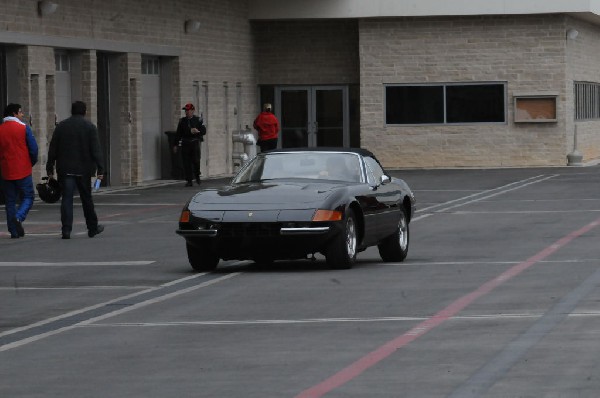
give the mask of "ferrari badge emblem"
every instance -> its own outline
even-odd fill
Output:
[[[253,216],[253,212],[249,212],[248,215],[248,217],[252,217]]]

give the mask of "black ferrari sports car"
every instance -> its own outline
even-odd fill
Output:
[[[372,153],[363,149],[295,148],[262,152],[243,166],[228,185],[218,189],[203,189],[193,196],[183,208],[176,233],[185,238],[189,262],[195,271],[210,271],[216,268],[220,260],[252,260],[258,263],[270,263],[275,260],[313,258],[315,253],[323,254],[329,267],[339,269],[350,268],[355,261],[357,253],[377,244],[382,259],[387,262],[400,262],[406,258],[409,244],[409,223],[415,211],[415,198],[409,187],[403,180],[389,176]]]

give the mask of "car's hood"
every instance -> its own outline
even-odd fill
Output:
[[[279,182],[266,181],[259,183],[251,183],[231,185],[218,189],[209,189],[198,192],[191,200],[189,206],[190,210],[247,210],[302,209],[319,207],[334,191],[344,185],[343,183],[323,182],[296,182]]]

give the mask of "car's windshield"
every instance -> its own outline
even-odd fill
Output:
[[[239,183],[257,181],[295,178],[310,179],[321,179],[352,182],[360,182],[362,177],[359,155],[350,153],[316,152],[275,152],[257,156],[234,178],[233,183]]]

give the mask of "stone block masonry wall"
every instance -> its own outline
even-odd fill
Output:
[[[119,70],[120,90],[118,94],[121,106],[119,131],[121,132],[121,180],[126,181],[133,185],[140,183],[143,179],[142,122],[141,97],[141,54],[137,53],[130,53],[120,56],[119,61]]]
[[[264,21],[252,23],[256,34],[256,56],[258,68],[257,72],[259,84],[354,84],[359,82],[358,47],[358,22],[354,20],[328,20],[324,21]]]
[[[45,167],[47,155],[47,150],[54,126],[54,97],[48,97],[47,92],[53,93],[54,89],[54,54],[52,49],[47,47],[22,47],[18,54],[18,63],[20,87],[20,99],[9,99],[9,101],[18,102],[22,105],[26,120],[30,123],[39,147],[39,160],[33,171],[34,180],[39,180],[45,173]]]
[[[567,120],[568,124],[566,142],[568,154],[573,150],[574,140],[573,134],[576,124],[578,139],[578,150],[582,153],[584,162],[600,159],[600,119],[574,121],[574,82],[576,81],[600,84],[600,28],[587,22],[571,18],[566,19],[565,29],[576,29],[579,33],[575,39],[566,40],[566,44],[568,71],[566,80],[567,108]]]
[[[565,120],[566,76],[564,15],[542,15],[536,16],[434,18],[366,19],[359,22],[360,60],[361,146],[372,150],[387,167],[476,167],[555,165],[566,165]],[[385,126],[384,83],[443,83],[448,82],[507,82],[507,124]],[[551,91],[558,93],[557,123],[514,123],[513,93]]]
[[[95,50],[86,50],[81,52],[81,86],[82,96],[81,100],[86,103],[88,116],[93,123],[97,125],[97,59]]]
[[[191,4],[185,3],[179,10],[186,10],[186,18],[195,19],[201,22],[200,32],[183,35],[181,39],[182,47],[182,54],[179,58],[180,68],[180,84],[181,92],[179,109],[187,102],[196,102],[198,87],[200,103],[196,104],[197,114],[203,113],[207,130],[204,146],[208,169],[211,175],[231,174],[231,136],[234,131],[247,124],[251,125],[255,116],[257,97],[254,58],[254,44],[250,22],[247,18],[248,10],[246,0],[211,0]],[[236,86],[239,82],[242,108],[237,110]],[[204,103],[204,92],[207,92],[208,103]],[[184,112],[179,110],[178,118],[183,116]],[[176,126],[177,120],[173,119],[173,130]],[[206,170],[201,171],[206,177]]]
[[[54,71],[53,48],[65,48],[81,55],[81,87],[83,100],[88,103],[88,115],[92,121],[97,122],[97,88],[96,51],[109,51],[123,55],[119,76],[121,87],[118,96],[120,102],[119,131],[121,168],[120,172],[123,183],[138,184],[142,179],[143,154],[142,149],[140,63],[142,54],[163,56],[160,49],[174,49],[178,56],[168,55],[174,69],[170,74],[172,87],[171,98],[163,99],[163,106],[170,107],[171,120],[162,120],[163,127],[175,128],[178,118],[182,116],[181,106],[195,98],[194,82],[204,82],[208,90],[208,103],[198,105],[200,111],[210,115],[208,122],[209,168],[211,175],[228,174],[231,131],[251,123],[255,115],[257,96],[253,51],[254,45],[248,14],[247,0],[201,0],[197,1],[127,0],[116,2],[104,2],[89,0],[60,0],[56,13],[41,18],[37,13],[37,2],[8,3],[0,17],[0,44],[12,45],[11,41],[2,43],[2,32],[23,34],[19,76],[20,100],[29,107],[31,99],[41,109],[34,114],[50,129],[49,115],[54,115],[54,104],[50,103],[54,88],[46,88],[46,82],[52,83]],[[238,102],[233,96],[226,101],[224,97],[223,82],[229,82],[231,96],[238,82],[242,89],[242,109],[237,109]],[[184,26],[187,19],[200,21],[200,29],[196,32],[185,32]],[[34,87],[38,94],[32,95],[31,78],[32,74],[39,74]],[[48,45],[26,44],[31,37]],[[42,136],[47,137],[49,131],[44,131]],[[102,46],[114,46],[108,50]]]

